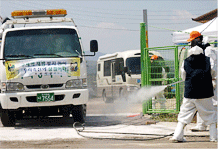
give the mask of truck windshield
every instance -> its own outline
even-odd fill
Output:
[[[7,59],[17,59],[34,58],[38,58],[65,57],[77,57],[81,56],[82,53],[80,44],[79,39],[77,33],[74,29],[30,29],[32,30],[28,30],[12,31],[7,33],[6,35],[4,49],[4,58]]]
[[[141,64],[140,59],[140,57],[131,57],[126,59],[126,64],[127,68],[131,71],[131,74],[141,74],[141,69],[140,62]]]

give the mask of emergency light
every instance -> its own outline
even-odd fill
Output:
[[[48,9],[44,10],[16,10],[11,13],[11,16],[16,19],[17,18],[30,18],[45,17],[63,17],[67,15],[67,11],[64,9]]]

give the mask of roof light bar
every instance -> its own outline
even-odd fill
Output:
[[[16,10],[11,13],[11,16],[16,19],[17,18],[31,18],[46,17],[65,17],[67,15],[67,11],[64,9],[49,9],[45,10]]]

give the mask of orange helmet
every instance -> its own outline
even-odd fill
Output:
[[[156,55],[152,55],[150,59],[153,60],[157,60],[158,58],[158,56]]]
[[[197,31],[192,31],[190,34],[190,38],[186,41],[190,41],[189,42],[200,36],[202,36],[200,35],[202,34]]]

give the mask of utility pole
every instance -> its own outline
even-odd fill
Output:
[[[147,9],[144,9],[143,12],[143,22],[145,23],[146,37],[146,48],[148,48],[148,27],[147,14]]]

